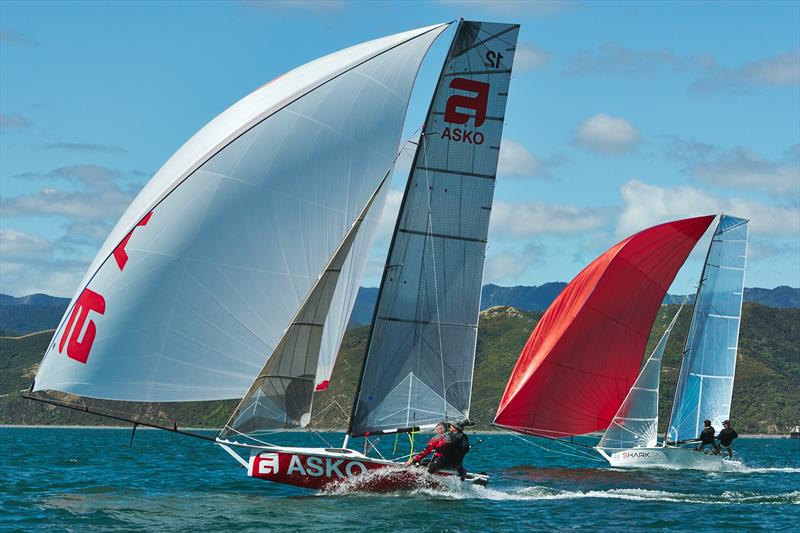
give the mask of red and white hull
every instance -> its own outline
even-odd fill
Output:
[[[353,450],[338,448],[269,448],[260,450],[254,450],[250,456],[247,468],[249,476],[266,480],[310,489],[329,490],[346,483],[355,490],[378,492],[413,489],[423,487],[442,488],[447,479],[458,480],[458,473],[444,469],[431,476],[425,468],[411,467],[388,460],[371,458]],[[486,485],[489,477],[482,474],[468,474],[464,483]]]

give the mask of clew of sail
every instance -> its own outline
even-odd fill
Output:
[[[348,434],[358,436],[433,424],[441,420],[466,417],[469,411],[484,257],[509,83],[519,25],[461,21],[449,51],[427,115],[404,194],[379,292]]]
[[[682,305],[675,314],[651,355],[646,362],[612,422],[597,445],[598,448],[609,449],[627,449],[637,447],[654,447],[657,443],[659,385],[661,374],[661,362],[672,329],[682,309]]]
[[[702,430],[704,420],[708,418],[717,429],[729,415],[733,389],[741,314],[748,239],[748,220],[726,215],[721,215],[710,246],[697,292],[694,310],[685,348],[666,440],[672,442],[696,439]]]
[[[597,258],[574,278],[546,310],[524,347],[509,379],[495,418],[496,425],[524,433],[549,437],[559,437],[589,433],[607,428],[635,380],[656,314],[675,275],[696,243],[714,220],[713,215],[664,223],[644,230],[622,241]]]
[[[241,398],[278,345],[291,321],[394,162],[413,82],[420,64],[431,43],[448,25],[437,25],[378,39],[337,52],[291,71],[241,100],[195,134],[150,180],[119,221],[89,269],[54,336],[35,379],[33,391],[55,390],[87,397],[129,401],[166,402]],[[330,367],[354,299],[354,280],[367,256],[360,249],[347,264],[346,287],[336,294],[333,305],[345,311],[327,316],[320,360]]]

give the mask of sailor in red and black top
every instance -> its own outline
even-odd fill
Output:
[[[434,454],[432,458],[441,457],[443,451],[443,447],[445,439],[445,423],[438,423],[435,427],[435,435],[430,439],[426,448],[416,455],[409,459],[406,463],[407,465],[418,464],[427,456],[432,453]]]

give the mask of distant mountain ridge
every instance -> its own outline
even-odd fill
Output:
[[[61,298],[44,294],[32,294],[28,296],[16,297],[0,293],[0,336],[22,335],[56,327],[69,303],[69,298]],[[526,311],[544,311],[567,285],[562,280],[535,286],[518,285],[514,287],[504,287],[490,283],[483,286],[481,293],[481,311],[500,305],[513,307]],[[773,289],[763,289],[758,287],[744,289],[744,301],[782,309],[800,309],[800,290],[782,285]],[[378,287],[360,287],[350,320],[351,325],[368,324],[372,321],[372,314],[378,295]],[[664,299],[664,304],[694,303],[694,294],[668,294]]]
[[[44,294],[36,294],[20,297],[14,297],[0,293],[0,336],[9,336],[20,335],[57,327],[69,302],[68,298],[55,297]],[[563,282],[552,282],[537,286],[517,286],[507,287],[489,284],[483,286],[481,298],[481,311],[496,306],[510,306],[525,311],[544,311],[563,289],[567,284]],[[779,286],[772,289],[758,288],[745,288],[744,299],[745,303],[755,303],[774,308],[800,308],[800,289],[786,286]],[[374,287],[360,287],[351,317],[351,325],[370,324],[377,296],[378,289]],[[664,299],[665,304],[694,303],[694,295],[668,295]]]
[[[525,311],[544,311],[568,284],[564,282],[550,282],[539,286],[519,286],[505,287],[492,284],[483,285],[481,297],[481,311],[496,306],[510,306]],[[779,286],[773,289],[757,288],[744,288],[744,303],[755,303],[774,308],[800,308],[800,289],[786,286]],[[359,291],[351,318],[351,324],[369,324],[371,320],[378,289],[361,287]],[[694,295],[668,295],[664,299],[664,304],[694,303]]]

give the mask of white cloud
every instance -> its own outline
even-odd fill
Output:
[[[603,209],[584,208],[568,205],[551,204],[540,202],[528,202],[512,203],[499,200],[495,200],[493,205],[490,223],[490,240],[496,238],[512,237],[516,238],[535,235],[552,234],[578,234],[601,227],[608,221]]]
[[[501,142],[498,165],[498,174],[502,175],[519,176],[533,176],[542,171],[543,164],[520,143],[504,138]]]
[[[698,189],[688,186],[665,188],[640,182],[636,180],[630,180],[621,187],[620,192],[625,205],[620,215],[616,232],[621,238],[656,224],[676,219],[722,213],[750,219],[751,233],[778,236],[796,236],[800,231],[800,210],[796,207],[772,206],[760,202],[733,198],[729,199],[720,198]]]
[[[513,67],[515,71],[522,72],[536,69],[544,67],[550,59],[550,54],[544,50],[531,43],[518,43],[514,56],[514,63]]]
[[[574,144],[587,150],[603,154],[618,155],[633,151],[637,148],[641,138],[635,127],[626,120],[601,113],[584,120],[574,131],[573,136]]]
[[[739,67],[729,68],[716,67],[709,69],[705,76],[695,81],[690,87],[690,92],[697,94],[711,93],[723,91],[738,92],[746,91],[754,86],[795,87],[800,83],[800,52],[784,52],[772,57],[748,63]]]
[[[724,153],[714,160],[698,164],[692,167],[693,172],[700,180],[714,184],[729,186],[764,190],[774,194],[781,194],[800,191],[800,168],[795,164],[779,164],[768,162],[747,148],[739,147]]]
[[[26,173],[15,175],[17,179],[48,180],[59,179],[81,184],[86,189],[79,191],[66,191],[51,187],[45,187],[34,193],[0,199],[0,208],[6,217],[51,216],[61,216],[76,220],[116,220],[130,203],[139,189],[137,185],[120,186],[123,176],[119,171],[96,165],[73,165],[57,168],[45,174]]]
[[[0,207],[5,217],[54,216],[61,216],[76,220],[104,220],[121,216],[134,197],[133,193],[120,190],[67,192],[49,188],[43,188],[35,193],[0,200]]]
[[[19,130],[27,128],[31,126],[31,121],[25,116],[18,113],[12,113],[8,114],[4,113],[0,113],[0,129],[5,130]]]
[[[36,293],[45,293],[58,296],[71,295],[89,265],[87,260],[60,260],[55,258],[57,247],[45,239],[11,228],[0,229],[0,292],[20,296]]]
[[[702,60],[694,58],[688,60],[680,58],[676,53],[668,49],[656,50],[640,50],[629,48],[617,43],[610,42],[598,45],[595,50],[583,52],[570,60],[564,72],[568,75],[592,75],[597,74],[604,75],[615,74],[631,76],[650,75],[660,70],[681,68],[688,63],[696,64]]]
[[[49,255],[52,251],[52,245],[44,239],[31,235],[25,233],[12,228],[0,229],[0,255],[4,261],[23,259],[34,259]]]
[[[789,193],[800,194],[800,158],[798,158],[798,145],[791,146],[784,152],[782,160],[769,161],[748,148],[740,146],[725,150],[713,145],[693,140],[684,140],[677,138],[672,138],[667,149],[668,157],[686,163],[688,172],[697,179],[706,183],[730,187],[760,190],[779,196]]]
[[[800,53],[782,53],[773,57],[747,64],[741,69],[742,77],[756,83],[779,86],[794,86],[800,83]]]

